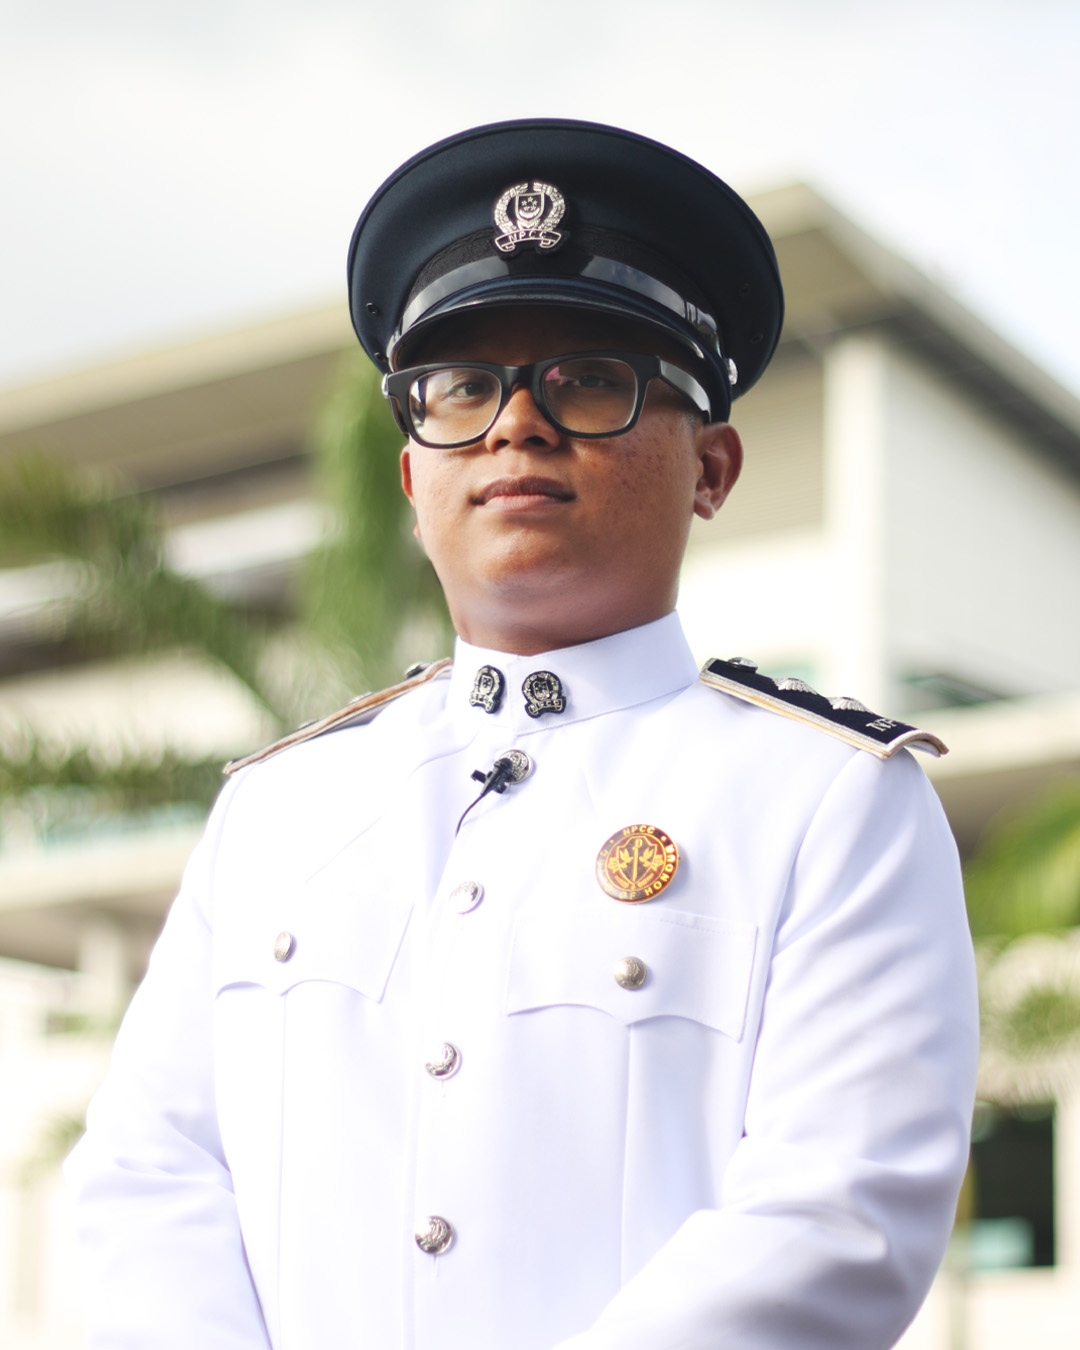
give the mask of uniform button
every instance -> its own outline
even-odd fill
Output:
[[[476,908],[483,897],[484,889],[481,883],[469,880],[462,882],[451,891],[449,899],[459,914],[465,914]]]
[[[277,936],[274,942],[273,951],[274,958],[280,962],[286,962],[291,956],[295,948],[295,938],[289,930],[282,930]]]
[[[448,1042],[442,1044],[435,1055],[425,1064],[426,1070],[434,1079],[446,1079],[452,1076],[458,1071],[461,1061],[461,1054],[455,1046]]]
[[[508,760],[510,765],[509,774],[509,781],[514,784],[519,783],[531,774],[533,767],[532,762],[528,754],[518,748],[511,748],[502,751],[497,758]]]
[[[631,990],[640,988],[644,983],[648,974],[646,964],[637,957],[630,956],[623,958],[616,963],[614,970],[614,978],[621,987]]]
[[[419,1222],[415,1232],[415,1241],[420,1250],[431,1255],[440,1255],[448,1251],[452,1244],[455,1236],[453,1228],[447,1220],[434,1214]]]

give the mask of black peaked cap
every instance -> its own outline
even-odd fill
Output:
[[[471,129],[433,145],[406,162],[376,191],[354,230],[348,262],[351,317],[363,348],[383,372],[402,365],[410,341],[446,315],[483,304],[556,303],[627,315],[662,327],[690,348],[707,385],[716,421],[727,416],[731,399],[750,389],[763,372],[778,343],[783,316],[783,295],[775,253],[763,226],[744,201],[709,170],[663,144],[617,128],[570,120],[542,119],[505,122]]]

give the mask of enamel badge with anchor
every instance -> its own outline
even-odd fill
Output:
[[[662,830],[650,824],[636,824],[621,828],[609,837],[601,847],[596,860],[596,877],[601,888],[614,899],[631,903],[637,903],[653,899],[673,881],[679,862],[678,845]]]

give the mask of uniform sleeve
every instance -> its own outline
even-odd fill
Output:
[[[723,1178],[721,1207],[695,1213],[611,1302],[590,1330],[563,1342],[556,1350],[656,1350],[881,1350],[893,1345],[918,1310],[944,1253],[966,1162],[977,1059],[977,1010],[973,959],[954,844],[936,796],[907,752],[883,763],[860,751],[834,780],[799,847],[774,939],[741,1141]]]
[[[178,897],[117,1038],[110,1070],[88,1113],[87,1131],[64,1169],[75,1194],[76,1221],[83,1259],[88,1350],[180,1350],[268,1350],[269,1342],[243,1248],[232,1185],[217,1127],[211,1051],[212,992],[207,884],[215,837],[215,821],[223,817],[228,788],[205,837],[192,856]]]

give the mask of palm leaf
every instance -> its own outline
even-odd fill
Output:
[[[138,812],[175,802],[209,806],[221,785],[221,758],[217,757],[190,759],[169,748],[153,755],[129,753],[117,758],[107,758],[87,746],[64,746],[43,742],[30,728],[22,728],[16,746],[0,746],[0,799],[14,799],[53,794],[53,801],[61,800],[55,794],[74,792],[92,795],[96,808],[103,812]]]
[[[1033,932],[1060,932],[1080,924],[1080,781],[1070,778],[1058,782],[1021,815],[993,822],[979,849],[965,868],[965,889],[973,933],[978,938],[1014,939]]]
[[[199,649],[229,669],[279,721],[283,714],[261,676],[259,661],[269,632],[267,622],[213,595],[203,584],[173,572],[164,561],[163,536],[154,503],[111,480],[61,463],[40,454],[25,453],[0,464],[0,566],[21,566],[62,560],[75,565],[78,581],[72,594],[50,615],[51,636],[76,641],[87,654],[104,655],[188,647]]]
[[[452,629],[435,573],[412,533],[412,513],[402,491],[399,462],[402,438],[380,394],[377,373],[359,353],[345,357],[334,389],[315,428],[313,446],[321,497],[332,505],[336,522],[330,538],[311,556],[301,604],[308,633],[327,650],[338,679],[338,693],[348,696],[363,688],[376,688],[400,679],[401,665],[420,656],[436,657],[451,645]],[[431,648],[417,653],[402,646],[410,636]]]

